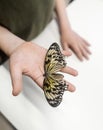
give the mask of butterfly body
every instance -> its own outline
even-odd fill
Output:
[[[49,104],[54,107],[58,106],[61,102],[62,101],[62,97],[66,87],[66,83],[63,79],[64,76],[62,74],[58,73],[63,68],[66,66],[66,63],[63,56],[57,43],[53,43],[48,50],[45,58],[44,69],[45,72],[44,77],[43,88],[45,96]]]

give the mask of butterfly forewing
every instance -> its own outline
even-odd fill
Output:
[[[60,71],[61,69],[62,68],[66,66],[66,61],[65,63],[64,57],[61,52],[58,44],[57,43],[53,43],[48,50],[46,55],[44,67],[45,72],[54,73]]]

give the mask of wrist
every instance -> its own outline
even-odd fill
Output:
[[[22,45],[26,43],[26,41],[22,40],[16,42],[12,44],[11,44],[5,53],[10,57],[15,50]]]
[[[71,26],[67,26],[69,25],[65,26],[67,25],[63,26],[60,28],[60,32],[61,36],[63,33],[63,35],[69,33],[73,32],[72,31],[72,30]]]
[[[13,51],[14,49],[15,51],[15,48],[19,46],[25,42],[25,41],[12,33],[7,29],[1,26],[0,27],[0,49],[8,56],[10,56]]]

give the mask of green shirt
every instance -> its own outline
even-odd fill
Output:
[[[13,33],[21,38],[25,40],[31,40],[37,36],[45,27],[49,22],[51,20],[55,4],[55,0],[0,0],[0,24],[8,29]],[[7,57],[0,49],[0,64],[2,64],[7,58]],[[67,0],[65,1],[69,1],[71,0]]]
[[[25,40],[30,40],[38,35],[44,28],[48,23],[52,17],[54,6],[54,0],[0,0],[0,25],[4,26],[5,27],[11,31],[11,32]]]

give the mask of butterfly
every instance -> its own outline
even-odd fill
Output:
[[[49,48],[46,54],[45,60],[44,63],[44,70],[45,74],[44,75],[43,88],[45,96],[48,102],[52,107],[56,107],[61,103],[64,92],[67,88],[66,87],[66,81],[63,80],[64,76],[58,72],[67,65],[66,64],[63,54],[61,53],[59,45],[57,43],[53,43]]]

